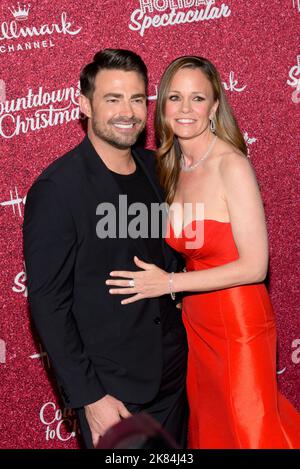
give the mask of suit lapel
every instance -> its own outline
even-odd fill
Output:
[[[149,181],[159,201],[160,202],[164,202],[163,197],[162,191],[159,188],[157,183],[154,179],[155,175],[151,173],[144,163],[142,159],[138,153],[134,148],[132,152],[135,158]]]
[[[118,207],[119,203],[119,197],[121,190],[119,185],[98,154],[88,138],[86,136],[79,146],[79,150],[83,155],[89,179],[93,186],[93,192],[96,194],[97,204],[104,202],[109,202]],[[164,201],[162,192],[155,178],[155,172],[148,168],[148,167],[135,149],[133,149],[132,152],[137,162],[147,178],[157,197],[159,203],[163,203]],[[162,250],[165,261],[165,265],[168,266],[174,260],[174,256],[171,253],[171,249],[166,244],[162,236],[161,242]],[[165,221],[166,219],[167,211],[165,214]]]
[[[120,192],[120,189],[115,179],[104,163],[87,137],[85,137],[79,148],[84,157],[84,161],[87,171],[89,179],[93,185],[94,191],[97,195],[98,203],[105,202],[109,202],[117,204]]]

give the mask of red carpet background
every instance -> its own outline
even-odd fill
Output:
[[[300,328],[296,254],[299,219],[298,196],[299,165],[300,55],[299,44],[300,0],[224,0],[122,0],[43,1],[32,0],[27,4],[4,0],[0,4],[0,203],[1,229],[0,260],[1,275],[0,284],[0,408],[1,448],[78,448],[77,427],[70,410],[63,408],[53,386],[48,358],[37,337],[32,333],[27,304],[26,276],[22,252],[22,223],[27,191],[40,172],[54,160],[80,142],[84,134],[79,122],[78,95],[78,79],[80,70],[98,50],[107,47],[129,48],[140,54],[148,65],[150,77],[147,147],[155,147],[152,126],[157,84],[166,65],[177,56],[191,54],[208,57],[220,70],[224,86],[248,145],[249,154],[259,180],[267,216],[270,246],[270,268],[268,282],[278,324],[278,379],[281,390],[300,409]]]

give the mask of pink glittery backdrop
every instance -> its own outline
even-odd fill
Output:
[[[300,0],[229,0],[212,2],[197,0],[110,0],[73,2],[69,0],[31,0],[29,11],[27,4],[19,10],[13,2],[3,0],[0,7],[0,138],[1,144],[0,165],[1,263],[0,298],[1,309],[0,324],[0,423],[2,448],[77,448],[76,429],[69,412],[63,409],[49,381],[51,369],[37,338],[32,337],[26,298],[26,276],[23,265],[21,228],[26,194],[36,176],[52,161],[77,144],[84,135],[78,122],[77,89],[79,71],[97,50],[106,47],[128,48],[140,53],[148,65],[150,73],[148,147],[154,147],[152,125],[156,88],[162,71],[171,60],[180,55],[192,54],[205,56],[214,62],[220,70],[224,85],[248,144],[250,157],[256,170],[263,196],[268,223],[270,246],[270,266],[269,285],[278,323],[278,379],[282,391],[300,410],[300,329],[296,255],[299,214],[297,195],[299,160],[300,60],[299,40]],[[168,19],[189,19],[189,22],[159,26],[159,16],[165,24]],[[202,21],[192,21],[192,11],[202,11]],[[144,6],[144,13],[137,12]]]

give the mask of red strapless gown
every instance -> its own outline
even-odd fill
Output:
[[[238,448],[260,449],[265,448],[300,448],[300,415],[290,403],[277,391],[276,374],[276,333],[274,316],[268,293],[263,283],[233,287],[221,290],[186,296],[183,301],[183,318],[187,333],[189,346],[187,389],[190,411],[188,443],[189,448],[223,449]],[[238,253],[233,237],[230,223],[224,223],[213,220],[193,221],[189,227],[198,231],[204,227],[204,244],[199,249],[187,248],[185,236],[176,237],[171,227],[166,239],[169,245],[186,257],[186,271],[202,270],[226,264],[238,258]]]

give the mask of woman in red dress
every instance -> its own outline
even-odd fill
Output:
[[[265,217],[257,181],[248,158],[245,142],[226,99],[218,72],[208,60],[192,56],[177,58],[165,71],[160,84],[156,115],[156,128],[160,142],[158,153],[159,176],[170,206],[166,241],[186,259],[186,272],[170,274],[151,264],[135,259],[136,264],[141,270],[137,272],[114,272],[112,276],[120,278],[107,283],[116,287],[110,291],[114,294],[134,294],[121,303],[126,304],[143,298],[159,296],[167,293],[185,292],[182,309],[189,345],[187,388],[190,411],[188,448],[300,448],[300,413],[278,392],[276,378],[276,331],[273,309],[264,283],[268,262],[268,245]]]

